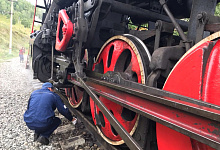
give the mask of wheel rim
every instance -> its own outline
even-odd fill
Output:
[[[82,103],[83,97],[83,95],[84,89],[81,88],[75,85],[71,88],[65,88],[65,92],[67,97],[68,97],[68,100],[70,104],[73,108],[75,108],[80,107],[78,106]],[[72,80],[74,80],[69,77],[68,78]]]
[[[202,41],[201,43],[187,52],[176,65],[170,74],[165,84],[163,89],[167,91],[173,92],[175,93],[204,101],[215,104],[220,105],[218,98],[220,94],[218,90],[220,86],[220,54],[220,40],[216,43],[211,41]],[[159,150],[167,150],[165,149],[173,150],[177,150],[175,149],[182,150],[209,150],[214,149],[195,140],[189,138],[189,137],[182,134],[169,128],[157,123],[157,141]],[[216,45],[213,47],[211,46]]]
[[[141,46],[137,46],[137,41],[134,37],[129,35],[123,36],[117,36],[113,37],[106,42],[101,49],[101,50],[97,57],[96,61],[93,66],[93,70],[101,73],[105,73],[108,71],[113,71],[123,73],[126,78],[133,81],[145,84],[146,69],[146,65],[142,61],[141,55],[147,55],[146,59],[149,61],[149,54],[146,53],[146,47]],[[139,115],[134,112],[127,109],[102,97],[98,97],[128,132],[132,135],[137,127],[139,118]],[[90,98],[91,111],[94,123],[97,124],[96,119],[98,115],[100,122],[97,128],[102,137],[108,142],[114,145],[119,145],[124,143],[124,142],[100,110],[94,103],[92,99]],[[145,45],[142,42],[141,45]]]
[[[65,93],[71,106],[74,108],[75,108],[79,107],[83,100],[83,97],[84,89],[79,87],[75,85],[71,88],[65,88]],[[88,62],[88,53],[86,49],[85,52],[84,56],[82,60],[82,63],[87,66]],[[71,78],[71,75],[68,75],[67,78],[69,80],[74,80],[74,78]]]

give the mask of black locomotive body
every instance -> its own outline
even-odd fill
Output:
[[[171,73],[171,71],[184,54],[186,55],[191,48],[205,38],[219,31],[220,18],[214,15],[218,0],[59,0],[45,1],[45,12],[43,15],[42,24],[40,31],[36,31],[31,34],[31,45],[29,53],[32,59],[32,66],[34,77],[43,82],[53,80],[56,87],[65,89],[65,93],[74,108],[78,108],[87,114],[91,111],[94,122],[106,141],[114,145],[120,145],[124,143],[122,139],[112,126],[106,127],[109,123],[102,112],[92,100],[82,87],[73,84],[68,81],[77,81],[77,77],[82,78],[86,78],[90,72],[95,72],[101,74],[112,72],[116,73],[116,77],[110,75],[102,79],[112,83],[121,85],[122,81],[120,79],[127,81],[136,82],[159,89],[164,87],[165,82]],[[158,149],[157,143],[156,128],[155,122],[134,112],[118,104],[117,105],[106,98],[100,97],[101,101],[108,106],[110,111],[118,120],[143,149]],[[199,149],[199,144],[192,143],[193,149]],[[161,145],[159,149],[169,149],[170,147],[165,148]],[[214,145],[207,145],[216,148]],[[115,106],[117,109],[111,108]],[[110,130],[111,133],[106,133]]]

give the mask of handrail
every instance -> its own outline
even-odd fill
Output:
[[[35,7],[33,20],[31,33],[35,32],[33,30],[35,19],[36,12],[37,0],[36,0]]]

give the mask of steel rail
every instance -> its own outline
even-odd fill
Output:
[[[99,80],[92,78],[87,78],[85,82],[89,89],[90,89],[98,95],[102,96],[127,108],[146,117],[164,125],[188,136],[194,139],[210,146],[219,150],[220,146],[220,111],[218,106],[204,102],[195,104],[196,100],[178,95],[173,93],[165,92],[162,90],[150,89],[152,88],[136,83],[135,89],[128,86],[124,86],[117,84]],[[81,83],[74,81],[69,81],[72,83],[82,87]],[[187,101],[182,101],[181,99],[185,99]],[[149,93],[145,92],[148,91]]]

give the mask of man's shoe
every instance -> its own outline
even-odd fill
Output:
[[[35,141],[39,138],[39,134],[35,133],[34,134],[34,141]]]
[[[43,145],[48,145],[49,143],[49,142],[48,138],[41,136],[40,136],[37,141],[41,143]]]

